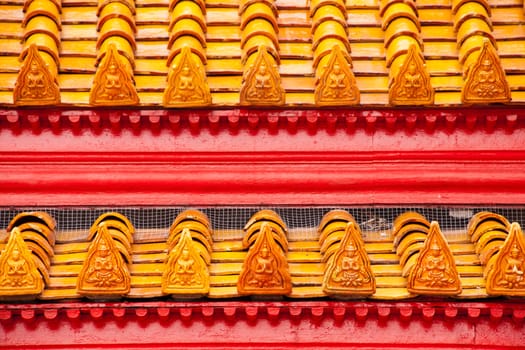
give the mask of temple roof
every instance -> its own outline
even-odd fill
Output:
[[[333,297],[337,299],[408,300],[418,296],[449,297],[457,299],[476,299],[503,296],[521,297],[525,295],[525,284],[519,278],[515,281],[511,278],[525,267],[525,244],[518,224],[511,224],[508,220],[521,220],[522,212],[517,209],[498,209],[507,216],[477,208],[436,208],[402,212],[402,209],[366,208],[345,210],[324,208],[276,208],[282,215],[266,208],[205,208],[211,220],[201,210],[179,208],[120,208],[127,216],[114,211],[104,212],[104,208],[80,209],[49,209],[45,212],[25,212],[9,217],[10,223],[0,237],[5,244],[0,244],[0,297],[4,300],[73,300],[85,297],[105,300],[118,298],[157,298],[171,295],[177,299],[208,297],[214,299],[235,298],[246,295],[284,296],[294,299]],[[289,275],[291,287],[284,291],[264,285],[241,294],[243,271],[257,265],[257,246],[265,227],[270,227],[277,244],[270,238],[264,243],[275,260],[283,259],[282,269]],[[15,279],[8,273],[15,237],[21,237],[31,251],[24,261],[36,263],[35,276],[42,275],[45,287],[40,291],[24,291],[23,284],[6,287],[5,283]],[[129,270],[128,290],[111,293],[112,285],[91,284],[92,291],[83,290],[81,281],[96,279],[99,263],[96,259],[101,250],[111,250]],[[174,282],[185,273],[180,271],[181,245],[197,255],[191,255],[192,275],[201,271],[209,286],[200,290],[195,280],[179,283]],[[359,258],[345,260],[348,251],[359,251]],[[356,266],[360,274],[354,275],[347,266]],[[506,270],[512,263],[516,270],[516,274]],[[441,220],[441,230],[437,221],[427,222],[427,218]],[[13,212],[4,211],[3,221]],[[277,265],[266,266],[274,273]],[[372,281],[371,288],[366,286],[366,280]],[[255,273],[253,280],[263,278]],[[105,240],[101,249],[100,236]],[[346,278],[348,283],[337,283]]]
[[[0,24],[3,28],[0,40],[0,104],[4,106],[45,104],[71,106],[113,105],[166,106],[176,107],[257,105],[272,106],[380,105],[432,105],[441,106],[469,104],[504,103],[519,104],[525,102],[525,59],[522,54],[525,43],[525,16],[523,0],[473,1],[386,1],[370,0],[348,1],[265,1],[211,0],[204,2],[165,0],[107,1],[64,0],[60,3],[49,0],[7,0],[0,3]],[[31,46],[42,60],[33,65],[39,69],[45,66],[50,75],[31,79],[44,81],[47,95],[31,103],[38,95],[30,84],[29,62],[34,62]],[[284,94],[276,100],[260,94],[253,98],[244,96],[256,95],[256,70],[262,62],[268,66],[270,95]],[[187,66],[200,92],[189,97],[179,90],[181,70]],[[113,64],[121,91],[108,90],[108,72]],[[338,87],[330,87],[337,79],[333,65],[344,66]],[[59,96],[53,93],[53,79],[59,87]],[[427,96],[416,96],[419,85]],[[170,101],[166,94],[182,102]],[[22,70],[23,59],[28,61]],[[207,97],[208,85],[211,99]]]

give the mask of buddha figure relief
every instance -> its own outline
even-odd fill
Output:
[[[332,49],[329,60],[316,84],[315,95],[317,105],[351,105],[359,103],[360,95],[359,91],[356,85],[355,78],[351,70],[351,65],[348,60],[350,59],[348,55],[345,58],[339,46],[335,45]]]
[[[209,273],[207,265],[204,260],[197,251],[194,245],[200,243],[193,241],[190,229],[184,229],[176,246],[169,252],[164,273],[162,279],[162,289],[165,294],[207,294],[209,290]]]
[[[209,88],[204,70],[202,66],[195,61],[199,59],[193,57],[191,51],[188,47],[184,47],[179,56],[175,59],[177,63],[173,64],[168,74],[168,83],[164,95],[164,107],[180,107],[203,106],[211,104],[211,97]]]
[[[280,105],[285,103],[285,92],[281,85],[281,81],[279,72],[277,66],[273,63],[274,59],[267,51],[266,46],[260,46],[257,52],[254,64],[249,67],[244,76],[240,94],[240,101],[241,105]]]
[[[375,293],[375,280],[371,268],[369,259],[364,248],[359,228],[357,228],[355,223],[351,222],[347,225],[343,238],[340,243],[339,248],[329,260],[325,272],[323,284],[323,291],[328,294],[351,295],[369,295]]]
[[[134,85],[132,73],[126,58],[119,53],[114,45],[110,45],[107,52],[97,70],[90,94],[90,103],[93,105],[129,105],[138,104],[139,100]]]
[[[4,250],[0,252],[0,296],[5,295],[28,295],[39,294],[43,288],[43,279],[37,269],[31,253],[27,247],[18,228],[14,227],[10,234],[8,242]]]
[[[124,262],[122,255],[116,247],[108,228],[103,223],[99,227],[94,240],[90,245],[86,259],[80,272],[77,283],[77,290],[80,294],[93,295],[119,295],[128,294],[130,287],[130,278],[128,269]]]
[[[271,227],[268,225],[262,225],[255,242],[250,248],[242,269],[238,282],[237,287],[240,294],[261,294],[276,295],[287,294],[291,292],[291,278],[288,269],[288,264],[282,248],[276,243],[272,235]]]
[[[435,241],[430,248],[430,252],[423,258],[421,267],[417,276],[417,281],[428,287],[445,287],[455,282],[455,278],[450,270],[450,267],[440,246]]]
[[[486,39],[483,44],[476,61],[467,68],[465,84],[462,93],[462,99],[463,103],[480,103],[503,102],[510,102],[511,99],[510,90],[506,77],[496,50],[490,41]]]
[[[486,289],[488,294],[493,295],[502,295],[525,296],[525,239],[518,223],[512,223],[507,238],[497,254],[494,261],[487,267],[489,270],[487,277]]]
[[[520,250],[517,245],[513,245],[509,254],[504,260],[503,269],[503,273],[501,277],[497,282],[498,285],[512,289],[515,288],[525,287],[524,270],[525,265],[524,264],[525,260]]]
[[[433,295],[433,294],[450,295],[456,295],[461,293],[461,282],[456,267],[453,255],[439,227],[438,223],[434,221],[430,224],[429,232],[425,241],[425,245],[420,252],[416,263],[410,273],[408,283],[408,289],[411,293]]]
[[[391,80],[389,92],[389,100],[392,105],[419,105],[432,104],[434,100],[434,91],[430,82],[430,76],[426,69],[425,64],[421,55],[416,46],[412,45],[408,50],[405,60],[397,73]]]
[[[33,44],[29,48],[15,85],[14,94],[14,103],[18,105],[37,105],[60,104],[60,93],[56,78],[57,77],[53,76],[45,62],[40,55],[37,46]]]

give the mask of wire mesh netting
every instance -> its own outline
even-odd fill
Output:
[[[468,222],[473,215],[480,211],[489,211],[503,215],[511,222],[518,222],[522,227],[525,222],[525,207],[482,207],[464,206],[460,207],[426,206],[381,207],[377,206],[357,207],[296,207],[284,206],[276,207],[238,206],[191,208],[205,212],[212,224],[214,240],[242,239],[244,226],[253,214],[263,209],[273,210],[279,214],[288,227],[288,237],[289,241],[306,240],[314,240],[318,238],[317,228],[323,216],[331,210],[338,209],[346,210],[353,215],[360,226],[365,241],[385,241],[391,239],[392,224],[397,216],[407,211],[415,211],[423,215],[430,221],[438,221],[443,231],[451,240],[458,239],[465,235]],[[57,224],[56,232],[58,241],[75,241],[84,240],[91,225],[101,214],[112,211],[125,215],[133,224],[136,230],[134,239],[138,242],[163,240],[167,238],[170,225],[177,216],[189,207],[30,207],[0,208],[0,228],[5,236],[5,229],[13,218],[20,212],[45,211],[54,218]]]

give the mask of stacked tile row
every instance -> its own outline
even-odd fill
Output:
[[[429,222],[419,213],[407,212],[399,216],[393,223],[391,240],[379,242],[364,238],[360,226],[349,212],[338,210],[327,212],[318,225],[319,240],[289,240],[288,228],[278,214],[270,210],[261,210],[253,215],[243,229],[243,240],[228,239],[218,230],[213,229],[207,216],[196,210],[186,210],[177,216],[167,231],[167,238],[136,242],[134,238],[136,230],[127,217],[111,211],[100,216],[82,238],[78,234],[69,241],[55,242],[55,222],[49,215],[40,212],[24,213],[16,216],[9,225],[7,243],[0,248],[0,298],[4,300],[38,299],[49,300],[85,297],[97,299],[162,297],[187,298],[228,298],[241,296],[262,295],[270,297],[310,298],[314,297],[363,298],[386,300],[411,298],[418,295],[443,296],[458,298],[483,298],[502,295],[525,296],[525,240],[518,223],[510,223],[500,215],[483,211],[472,217],[463,238],[452,240],[437,222]]]
[[[502,2],[456,1],[448,5],[429,0],[415,2],[365,1],[359,4],[321,1],[312,14],[312,5],[282,0],[274,3],[271,17],[267,11],[248,21],[249,13],[239,17],[242,8],[268,6],[263,2],[245,4],[235,0],[224,2],[165,1],[161,0],[146,3],[128,4],[124,1],[97,5],[70,0],[62,3],[62,14],[58,5],[38,7],[47,9],[48,14],[32,17],[38,20],[25,35],[20,27],[26,16],[21,5],[14,3],[0,5],[0,10],[7,15],[2,23],[6,29],[0,40],[5,56],[1,58],[0,103],[26,105],[31,103],[13,98],[16,80],[18,90],[26,90],[25,96],[37,96],[38,89],[30,91],[19,78],[28,76],[17,59],[33,41],[48,40],[50,44],[37,44],[39,55],[47,58],[51,81],[44,83],[47,90],[60,86],[59,100],[66,105],[97,105],[90,98],[96,71],[101,69],[101,59],[109,49],[107,38],[112,37],[118,53],[133,67],[131,80],[124,76],[121,86],[127,85],[131,93],[135,79],[138,99],[129,104],[174,106],[163,100],[169,83],[167,63],[173,69],[173,56],[179,45],[188,46],[199,59],[194,66],[200,68],[200,77],[193,73],[192,78],[199,82],[204,78],[210,89],[211,97],[196,104],[194,95],[173,93],[181,99],[193,99],[185,105],[239,105],[242,79],[251,64],[245,60],[264,43],[279,71],[287,105],[325,105],[315,97],[326,62],[320,65],[316,60],[333,47],[333,39],[349,42],[348,71],[354,73],[360,97],[359,104],[396,104],[389,96],[389,87],[411,75],[398,72],[402,66],[411,40],[424,59],[432,88],[436,91],[434,105],[505,102],[525,101],[525,91],[522,83],[525,68],[519,52],[525,37],[523,26],[525,19],[522,6],[511,0]],[[489,60],[494,70],[483,71],[479,58],[486,41]],[[497,84],[491,83],[467,89],[471,81],[483,80],[485,76],[496,76]],[[483,100],[461,99],[462,94],[475,89],[485,95]],[[57,94],[54,98],[40,103],[57,104]],[[192,23],[182,29],[177,25],[180,21]],[[118,105],[121,101],[113,97],[108,105]],[[120,13],[118,17],[108,18],[106,12]],[[341,36],[341,28],[348,32],[346,39]],[[53,64],[57,67],[58,75],[53,77]],[[40,67],[35,79],[44,73]],[[206,50],[204,56],[196,43]],[[59,84],[53,85],[53,79],[58,79]],[[186,37],[181,43],[175,39]],[[413,100],[401,104],[415,104]],[[55,27],[62,30],[58,36]]]

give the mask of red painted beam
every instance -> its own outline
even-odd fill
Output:
[[[193,302],[77,303],[0,305],[1,316],[9,311],[9,317],[0,318],[0,348],[13,349],[96,349],[100,348],[123,349],[222,349],[227,348],[276,349],[408,349],[520,349],[525,341],[522,320],[516,320],[513,315],[524,310],[522,303],[492,302],[485,303],[457,302],[335,302]],[[473,318],[471,310],[477,310],[477,317]],[[407,319],[407,310],[413,310]]]

